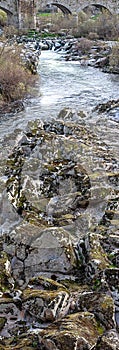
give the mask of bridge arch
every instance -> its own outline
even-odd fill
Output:
[[[5,8],[0,5],[0,9],[2,10],[9,15],[13,15],[13,14],[9,9]]]
[[[18,0],[1,0],[0,3],[0,7],[3,11],[7,13],[7,24],[8,24],[12,25],[17,26],[18,22]]]
[[[55,6],[60,9],[63,13],[69,15],[67,14],[72,14],[71,10],[66,6],[60,3],[54,2],[50,4],[54,6]]]
[[[7,8],[5,8],[0,5],[0,9],[4,11],[7,15],[7,19],[6,23],[9,24],[13,24],[14,19],[13,21],[14,16],[12,12]]]

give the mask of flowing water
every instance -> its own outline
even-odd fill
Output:
[[[4,115],[0,121],[0,146],[1,164],[0,168],[1,204],[1,211],[2,215],[1,224],[3,228],[5,220],[7,222],[8,211],[9,213],[8,225],[5,225],[5,229],[10,227],[10,220],[15,222],[16,218],[15,213],[14,216],[12,210],[9,206],[7,210],[8,203],[6,199],[6,193],[4,196],[4,185],[6,180],[4,173],[5,160],[8,156],[14,146],[16,136],[19,132],[19,129],[24,130],[29,120],[41,119],[48,121],[52,119],[52,118],[57,119],[59,112],[64,108],[70,108],[77,111],[84,111],[85,115],[86,115],[82,122],[86,124],[90,130],[95,130],[98,136],[102,145],[104,140],[113,158],[119,159],[118,145],[119,141],[119,107],[107,114],[98,114],[98,112],[93,112],[94,107],[101,103],[105,103],[109,100],[115,100],[119,99],[119,75],[107,74],[91,67],[81,66],[79,62],[67,62],[61,59],[61,55],[52,51],[42,51],[39,62],[39,78],[36,84],[35,91],[35,96],[31,99],[30,103],[26,105],[25,110],[15,115]],[[3,219],[3,211],[7,213]]]
[[[24,128],[29,120],[38,118],[47,119],[54,117],[56,118],[61,109],[65,107],[72,108],[78,110],[80,109],[89,112],[89,120],[91,117],[90,113],[92,108],[96,106],[97,104],[105,102],[111,99],[119,99],[119,76],[117,75],[103,73],[99,70],[91,67],[82,67],[79,62],[66,62],[61,59],[61,55],[52,51],[42,51],[39,64],[39,72],[40,78],[36,85],[36,97],[32,99],[31,104],[24,109],[26,110],[14,116],[5,116],[0,119],[0,138],[3,139],[4,135],[13,132],[17,128]]]

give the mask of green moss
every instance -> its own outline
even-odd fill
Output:
[[[108,266],[110,267],[108,268],[112,269],[116,269],[118,267],[116,265],[112,264]]]
[[[7,254],[3,251],[1,252],[0,261],[0,288],[3,293],[4,291],[8,290],[9,286],[9,283],[8,279],[10,276],[9,262]]]
[[[96,280],[95,278],[92,289],[95,290],[97,290],[101,285],[101,280],[97,278]]]
[[[79,291],[77,292],[82,293],[86,291],[89,291],[89,286],[84,284],[83,286],[79,283],[75,281],[73,281],[69,279],[66,279],[60,282],[64,283],[63,284],[68,290],[68,291],[72,292]]]
[[[41,36],[41,38],[46,38],[50,37],[55,38],[61,36],[55,33],[42,33]]]
[[[95,21],[95,19],[96,21],[99,16],[99,14],[95,14],[97,15],[94,15],[90,18]]]
[[[100,243],[99,238],[97,234],[91,234],[90,237],[90,258],[98,263],[98,268],[102,270],[108,267],[109,267],[109,261],[107,255],[107,254],[103,249]]]
[[[32,346],[34,347],[32,348],[37,348],[38,344],[38,341],[33,341]]]
[[[49,12],[50,13],[44,12],[40,13],[38,13],[37,16],[40,17],[51,17],[51,13]]]
[[[58,296],[59,292],[60,291],[46,291],[35,289],[30,289],[28,288],[24,290],[23,295],[23,300],[27,300],[38,297],[43,299],[44,300],[52,300]]]
[[[21,208],[21,211],[24,207],[26,200],[26,198],[24,194],[22,194],[19,198],[17,203],[17,207],[19,211]]]
[[[0,329],[1,331],[4,326],[6,322],[6,318],[4,317],[0,317]]]
[[[112,311],[113,309],[113,301],[111,297],[107,295],[103,298],[102,304],[101,302],[101,307],[105,312],[107,310]]]
[[[99,335],[102,335],[104,332],[104,328],[100,325],[98,325],[97,328]]]
[[[68,350],[74,348],[73,342],[74,343],[76,343],[76,339],[80,338],[80,337],[85,339],[89,342],[90,346],[94,345],[96,341],[98,336],[100,335],[101,329],[98,330],[98,325],[93,314],[89,312],[80,312],[73,314],[69,315],[66,317],[61,321],[59,321],[58,326],[55,330],[54,326],[51,330],[44,330],[42,334],[46,340],[47,339],[52,338],[52,339],[55,343],[56,340],[57,346],[58,348],[62,347],[63,350]]]
[[[30,280],[29,283],[30,285],[30,283],[38,286],[42,286],[43,289],[43,286],[45,290],[51,290],[49,291],[56,290],[65,290],[65,291],[67,290],[65,286],[63,284],[59,283],[56,281],[55,281],[52,279],[46,277],[40,276],[36,277],[35,277]]]

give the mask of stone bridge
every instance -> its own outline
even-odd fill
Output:
[[[48,6],[52,6],[52,5],[56,6],[62,10],[62,12],[66,13],[74,13],[72,12],[78,13],[86,8],[86,7],[91,6],[93,5],[98,7],[102,7],[106,9],[111,13],[113,14],[115,13],[119,13],[119,0],[65,0],[61,1],[59,0],[54,1],[50,0],[44,0],[42,1],[41,0],[37,1],[39,4],[39,8],[41,9]]]
[[[43,10],[53,5],[58,7],[64,14],[68,14],[77,13],[89,6],[94,5],[98,7],[103,7],[108,10],[113,14],[115,13],[119,13],[119,0],[54,0],[56,1],[50,0],[42,0],[44,1],[38,0],[0,0],[0,8],[7,12],[8,16],[8,23],[12,24],[20,28],[35,28],[36,24],[36,14],[38,10],[38,9]]]

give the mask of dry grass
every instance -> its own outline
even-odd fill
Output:
[[[109,63],[109,65],[113,68],[118,68],[119,70],[119,43],[115,44],[112,48],[112,52],[110,56]]]
[[[74,28],[77,27],[76,20],[74,16],[69,16],[71,15],[65,16],[60,12],[61,13],[53,13],[49,14],[48,12],[48,16],[44,16],[39,14],[37,17],[37,26],[39,29],[39,31],[41,31],[45,29],[47,29],[52,33],[57,33],[61,31],[62,30],[66,31],[66,33],[67,33]]]
[[[84,12],[83,11],[79,12],[78,16],[77,17],[73,15],[65,16],[60,12],[56,13],[47,14],[44,16],[40,14],[38,15],[37,20],[37,27],[39,28],[39,32],[45,29],[48,29],[50,33],[54,32],[57,33],[63,30],[67,33],[66,34],[70,33],[75,36],[78,37],[86,37],[97,38],[107,40],[119,40],[119,15],[112,15],[108,12],[105,10],[104,12],[100,13],[96,16],[88,17],[88,15]],[[94,34],[89,34],[92,33]]]
[[[35,79],[29,71],[23,65],[20,59],[20,54],[18,50],[17,52],[17,49],[12,50],[12,49],[5,48],[3,51],[1,48],[0,63],[0,93],[1,97],[0,100],[6,102],[10,102],[18,100],[23,98],[28,94],[30,86],[33,84]]]

